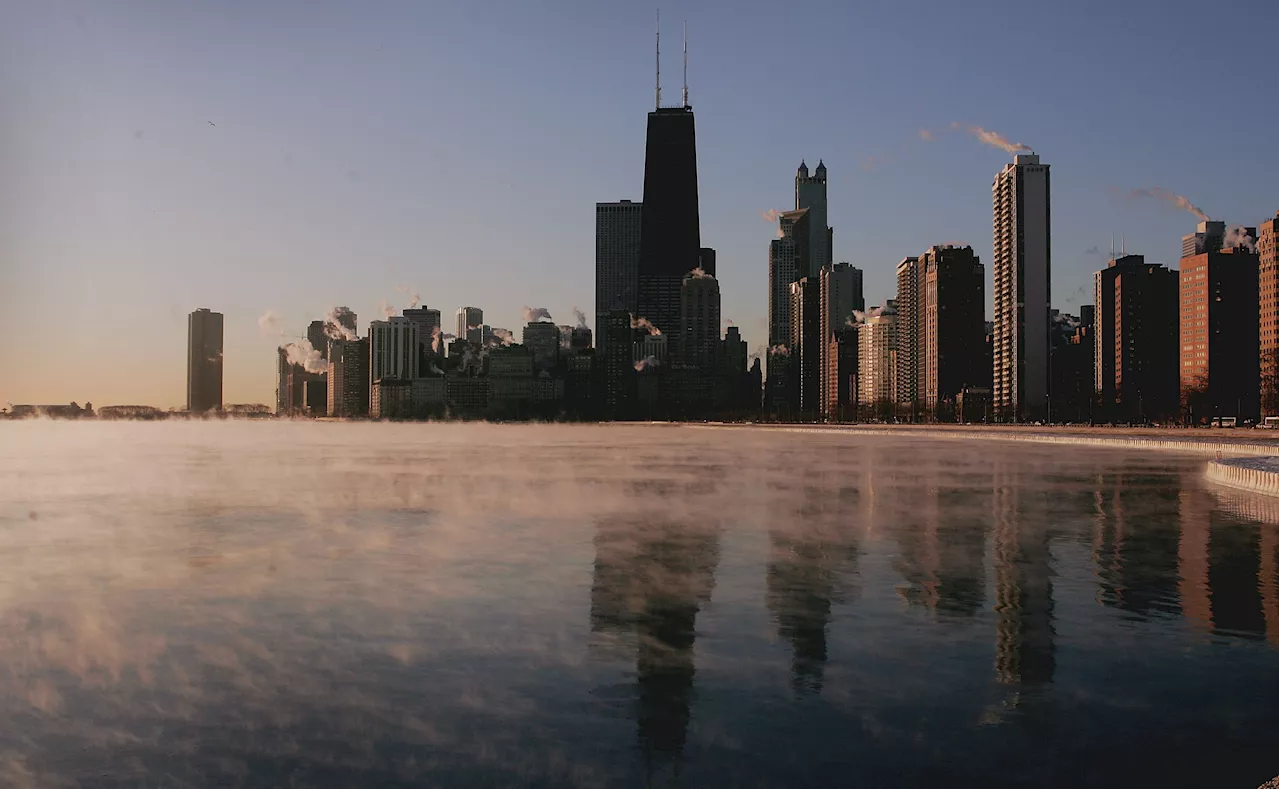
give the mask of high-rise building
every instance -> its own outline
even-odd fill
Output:
[[[455,324],[456,328],[455,337],[464,339],[475,345],[482,345],[483,312],[480,308],[472,307],[462,307],[457,310]]]
[[[994,311],[993,406],[1000,421],[1031,421],[1045,419],[1048,405],[1050,278],[1050,167],[1034,154],[1019,154],[994,179],[992,188],[993,204],[993,283]]]
[[[920,311],[918,307],[922,279],[921,272],[922,265],[920,257],[906,257],[896,267],[895,332],[896,340],[895,377],[896,411],[913,420],[923,411],[922,394],[919,384],[919,337]]]
[[[859,349],[857,324],[837,327],[831,334],[823,361],[823,398],[824,418],[831,421],[851,421],[857,418],[857,401],[858,359]]]
[[[770,243],[769,258],[769,346],[787,345],[790,341],[791,333],[789,324],[790,302],[790,284],[806,274],[808,260],[810,215],[806,209],[781,213],[779,217],[779,237]]]
[[[832,354],[837,352],[840,346],[832,341],[833,337],[853,323],[853,311],[865,312],[865,304],[862,291],[862,272],[844,261],[824,267],[819,274],[819,313],[820,323],[819,338],[821,358],[819,391],[821,418],[831,418],[841,389],[831,377],[838,374],[839,367],[833,363]],[[856,352],[853,357],[856,375]]]
[[[417,308],[407,308],[403,310],[403,317],[413,322],[417,328],[417,332],[420,355],[434,353],[432,346],[433,340],[437,330],[443,331],[440,310],[429,308],[425,305]],[[435,355],[443,355],[443,349]]]
[[[721,357],[726,370],[736,373],[745,373],[748,368],[748,347],[746,341],[742,339],[738,326],[730,325],[726,330],[723,342],[723,349]]]
[[[832,261],[832,251],[833,231],[827,224],[828,213],[827,192],[827,170],[821,159],[812,176],[803,160],[797,171],[795,182],[795,210],[808,210],[810,218],[807,248],[808,256],[798,275],[817,278],[821,269]]]
[[[1259,316],[1261,416],[1275,416],[1278,412],[1278,399],[1280,395],[1280,358],[1280,285],[1277,242],[1280,235],[1280,211],[1274,216],[1263,222],[1257,240],[1257,249],[1259,257]]]
[[[585,325],[578,325],[572,328],[569,345],[569,350],[575,354],[581,353],[591,349],[593,346],[593,334],[590,328]]]
[[[384,320],[371,322],[368,336],[370,352],[369,372],[371,384],[384,378],[393,378],[405,380],[419,377],[420,365],[417,323],[405,317],[394,316]]]
[[[321,358],[328,359],[327,337],[325,327],[325,322],[322,320],[311,321],[308,327],[307,334],[307,338],[313,349],[320,353]]]
[[[187,410],[194,413],[222,409],[223,354],[223,315],[200,307],[188,315]]]
[[[865,416],[884,419],[891,415],[895,404],[899,399],[896,391],[896,310],[890,303],[880,307],[868,309],[865,319],[858,327],[859,358],[858,365],[858,406]]]
[[[1202,423],[1214,417],[1257,418],[1259,407],[1259,367],[1257,353],[1259,345],[1259,255],[1243,246],[1181,258],[1179,274],[1180,311],[1180,391],[1185,416],[1193,423]]]
[[[305,388],[306,372],[304,367],[300,364],[290,362],[287,347],[282,346],[278,348],[276,405],[276,415],[287,416],[302,414],[305,408]]]
[[[1050,388],[1050,419],[1055,422],[1089,422],[1101,416],[1095,406],[1095,305],[1080,305],[1079,318],[1061,313],[1055,317],[1051,333]]]
[[[1094,390],[1100,399],[1101,416],[1125,421],[1142,420],[1163,420],[1175,417],[1179,409],[1179,273],[1158,264],[1147,264],[1142,255],[1126,255],[1109,261],[1107,268],[1094,273]]]
[[[714,248],[704,247],[699,250],[699,266],[705,274],[716,277],[716,251]]]
[[[690,274],[685,277],[681,292],[681,315],[680,328],[682,333],[681,350],[683,362],[696,367],[708,375],[718,369],[720,342],[720,291],[718,283],[714,276],[705,273],[700,276]]]
[[[369,409],[370,385],[369,363],[370,359],[369,346],[367,339],[330,339],[328,347],[328,355],[330,363],[327,384],[327,401],[329,415],[333,417],[363,417],[368,415]]]
[[[560,330],[553,322],[533,321],[527,324],[523,330],[522,343],[532,351],[535,367],[540,370],[548,370],[555,367],[559,359],[560,337]]]
[[[634,397],[634,372],[632,356],[632,343],[631,312],[619,303],[618,307],[606,312],[599,356],[601,360],[601,401],[606,417],[616,419],[628,416]]]
[[[791,351],[790,363],[796,377],[799,413],[802,419],[814,419],[819,415],[820,404],[822,352],[819,282],[816,278],[805,276],[790,285],[790,301],[789,322],[791,333],[788,345]]]
[[[1182,237],[1182,246],[1181,257],[1185,258],[1220,250],[1223,245],[1226,229],[1225,222],[1205,220],[1199,223],[1195,232]]]
[[[596,293],[595,298],[596,332],[600,350],[604,350],[607,337],[605,326],[609,312],[618,304],[632,314],[638,311],[637,294],[641,232],[642,204],[627,200],[596,203]]]
[[[642,207],[640,254],[638,269],[637,314],[646,318],[663,331],[678,334],[681,289],[685,275],[701,263],[695,128],[694,112],[685,99],[679,107],[661,107],[659,89],[657,105],[648,115],[643,202]]]
[[[917,315],[915,322],[918,396],[929,419],[954,418],[956,397],[967,387],[986,387],[987,375],[982,371],[985,339],[984,267],[970,246],[932,246],[919,260],[920,289],[916,304]],[[899,328],[903,321],[903,312],[899,306]]]

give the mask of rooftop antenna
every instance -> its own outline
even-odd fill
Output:
[[[655,109],[661,109],[660,66],[660,8],[656,16],[657,21],[656,28],[655,51]]]
[[[1124,257],[1126,253],[1125,252],[1125,244],[1124,235],[1122,232],[1122,243],[1121,256]]]
[[[1110,252],[1110,259],[1113,260],[1115,259],[1114,238],[1114,231],[1111,235]]]
[[[684,61],[683,86],[682,97],[682,103],[684,108],[689,108],[689,97],[687,76],[688,64],[687,31],[687,20],[684,24],[684,43],[683,47]]]

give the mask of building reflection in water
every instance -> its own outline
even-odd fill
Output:
[[[898,552],[892,564],[905,582],[897,591],[909,604],[923,607],[933,614],[940,613],[959,616],[974,616],[982,610],[986,597],[985,580],[986,533],[989,522],[990,492],[961,484],[949,478],[933,457],[922,461],[923,478],[898,487],[894,515]]]
[[[1161,613],[1175,615],[1179,612],[1178,553],[1180,540],[1179,515],[1179,479],[1170,476],[1136,473],[1095,475],[1092,553],[1098,581],[1098,601],[1106,605],[1145,616]]]
[[[636,650],[635,707],[639,744],[650,770],[657,761],[670,761],[678,773],[686,738],[695,679],[694,649],[696,617],[702,606],[710,600],[718,558],[718,531],[703,524],[628,517],[599,522],[595,542],[595,559],[591,597],[591,631],[632,639]]]
[[[1052,683],[1055,671],[1052,570],[1047,499],[1053,492],[1027,485],[1019,467],[997,464],[994,491],[993,561],[995,580],[996,645],[995,671],[998,682],[1024,687]]]
[[[1143,616],[1180,615],[1196,631],[1221,635],[1266,639],[1274,644],[1277,639],[1276,533],[1274,503],[1251,494],[1221,493],[1208,487],[1197,472],[1187,472],[1179,477],[1134,473],[1099,475],[1094,480],[1093,562],[1098,578],[1098,600],[1105,605]]]
[[[851,602],[859,550],[856,517],[862,492],[851,486],[836,488],[818,474],[805,489],[798,507],[793,502],[781,503],[769,531],[771,550],[766,570],[766,605],[776,624],[779,638],[789,642],[792,650],[792,686],[796,695],[821,692],[827,656],[827,638],[833,604]]]
[[[1184,478],[1178,497],[1178,518],[1180,533],[1177,550],[1178,588],[1183,616],[1193,628],[1207,633],[1253,638],[1265,638],[1273,644],[1277,642],[1276,529],[1274,522],[1257,523],[1243,507],[1232,507],[1232,498],[1214,495],[1198,480]],[[1243,505],[1253,503],[1241,496]]]

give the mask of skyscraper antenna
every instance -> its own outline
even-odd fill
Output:
[[[1110,255],[1110,259],[1115,260],[1114,237],[1114,231],[1111,235]]]
[[[655,63],[655,109],[661,109],[660,67],[660,9],[658,9],[656,16]]]
[[[687,76],[688,64],[687,29],[687,20],[684,24],[684,42],[683,46],[684,62],[683,80],[682,103],[683,107],[689,108],[689,97]]]

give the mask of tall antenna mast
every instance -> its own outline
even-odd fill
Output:
[[[657,17],[655,47],[655,109],[661,109],[660,66],[660,8],[657,12]]]
[[[683,80],[682,103],[683,107],[689,108],[689,97],[687,76],[688,64],[687,29],[687,20],[684,24],[684,67]]]

